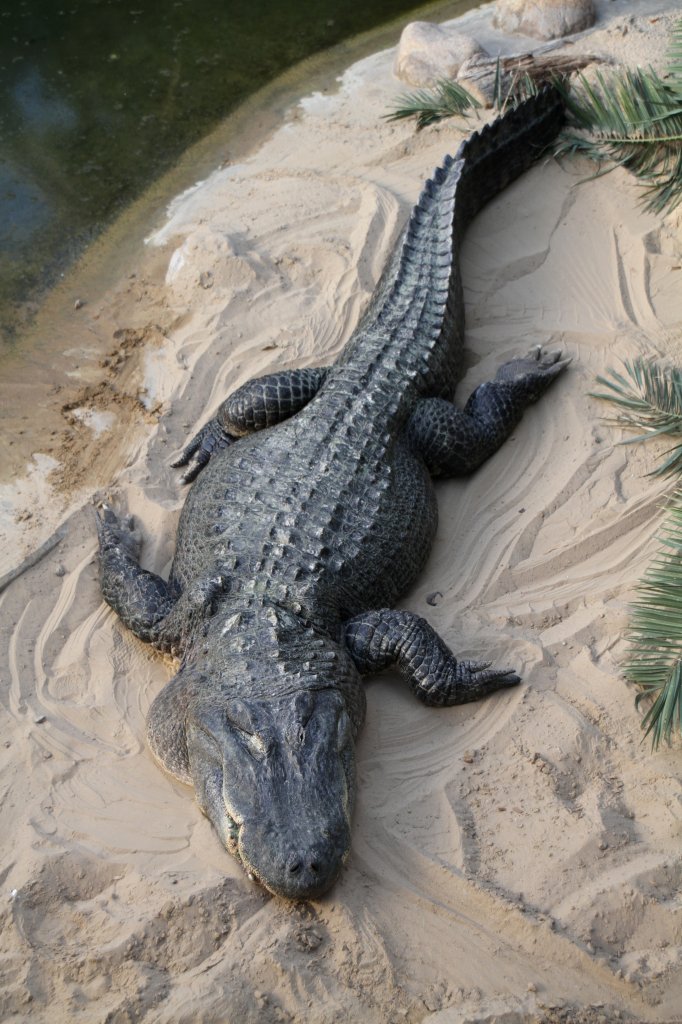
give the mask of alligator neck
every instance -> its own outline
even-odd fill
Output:
[[[194,640],[186,660],[187,668],[212,680],[216,686],[237,696],[244,694],[259,700],[275,701],[304,690],[336,689],[342,692],[353,723],[358,728],[364,718],[364,691],[360,677],[343,643],[310,623],[294,611],[263,596],[241,594],[220,604],[209,621],[206,634]]]

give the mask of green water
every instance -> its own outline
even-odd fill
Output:
[[[7,342],[30,313],[39,292],[51,283],[116,214],[243,99],[286,68],[310,54],[414,8],[414,0],[248,0],[164,0],[6,0],[0,7],[0,331]]]

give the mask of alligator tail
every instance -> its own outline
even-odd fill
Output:
[[[461,144],[452,162],[464,161],[456,192],[454,238],[459,239],[465,227],[484,205],[530,167],[553,141],[562,126],[564,118],[564,105],[560,93],[552,85],[546,87],[485,127],[479,132],[475,132]]]
[[[449,339],[451,348],[461,343],[463,334],[463,303],[459,269],[458,250],[465,228],[482,206],[530,167],[546,149],[561,128],[564,117],[563,101],[555,87],[546,87],[464,141],[454,156],[448,156],[425,185],[396,251],[385,272],[361,326],[364,331],[378,331],[389,345],[408,332],[420,345],[432,350],[445,334]]]

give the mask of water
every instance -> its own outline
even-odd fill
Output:
[[[153,180],[250,93],[303,57],[414,8],[414,0],[253,0],[59,0],[8,0],[0,8],[0,331],[7,345],[35,306],[35,299],[103,228]]]

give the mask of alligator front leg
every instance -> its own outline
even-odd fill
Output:
[[[233,443],[238,437],[273,426],[300,411],[316,394],[327,375],[328,367],[296,369],[278,372],[248,381],[227,398],[220,406],[216,414],[194,437],[183,451],[179,459],[172,464],[174,468],[190,465],[182,479],[186,484],[195,479],[214,453]]]
[[[561,352],[546,353],[538,346],[525,358],[514,360],[501,366],[494,381],[483,384],[473,392],[463,411],[450,402],[440,399],[425,399],[418,404],[408,423],[408,436],[411,444],[424,460],[431,474],[435,476],[454,476],[469,473],[497,451],[519,422],[526,407],[537,400],[570,362],[570,358],[561,358]]]
[[[178,655],[190,638],[200,632],[202,622],[211,616],[216,597],[226,589],[226,581],[219,572],[205,574],[192,581],[180,595],[174,594],[166,581],[157,575],[141,568],[139,564],[141,537],[135,528],[133,516],[119,517],[107,506],[103,506],[101,514],[97,514],[99,545],[100,584],[104,599],[117,614],[123,623],[142,641],[151,643],[158,649]]]
[[[489,668],[489,663],[471,662],[457,659],[430,625],[423,619],[409,612],[383,609],[362,614],[348,621],[345,628],[345,637],[348,648],[359,671],[364,674],[378,671],[395,664],[409,683],[416,696],[427,705],[448,706],[476,700],[500,688],[517,684],[521,678],[511,670],[495,670]]]
[[[139,564],[141,537],[135,527],[133,516],[119,517],[105,504],[96,514],[99,545],[100,584],[103,597],[124,623],[137,637],[145,642],[153,642],[157,639],[161,625],[173,608],[175,601],[166,582],[160,577],[141,568]]]

